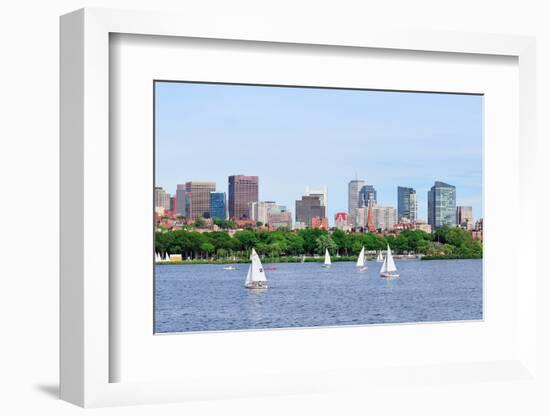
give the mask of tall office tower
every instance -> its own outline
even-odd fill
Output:
[[[364,185],[365,187],[366,183],[364,180],[359,180],[351,180],[348,185],[348,223],[353,227],[355,227],[356,221],[356,209],[359,208],[359,192]]]
[[[175,213],[179,216],[186,216],[186,197],[185,184],[179,184],[177,185],[176,196],[176,209]]]
[[[268,215],[271,209],[275,208],[277,205],[275,201],[258,201],[249,203],[249,216],[248,218],[254,221],[259,222],[265,225],[268,223]]]
[[[428,193],[428,223],[432,226],[432,230],[435,230],[444,226],[456,226],[456,187],[437,180],[428,192]]]
[[[377,204],[377,194],[375,188],[371,185],[365,185],[359,190],[359,194],[358,205],[359,208],[366,207],[373,204]]]
[[[227,219],[227,214],[226,192],[210,192],[210,208],[209,206],[210,217],[213,219]]]
[[[390,207],[372,206],[372,216],[375,229],[379,229],[383,231],[392,231],[395,225],[396,215],[396,210],[394,207]]]
[[[417,216],[417,203],[416,192],[413,188],[398,186],[397,191],[398,218],[398,222],[402,222],[405,217],[410,223],[415,223]]]
[[[328,212],[328,191],[326,185],[322,186],[324,187],[316,188],[306,186],[305,192],[305,196],[315,196],[319,197],[322,206],[326,207],[326,211]]]
[[[191,181],[185,183],[185,192],[186,196],[185,200],[187,217],[193,220],[200,218],[210,218],[210,193],[216,191],[216,186],[215,182],[203,182]]]
[[[170,197],[170,211],[175,214],[177,206],[176,199],[175,195]]]
[[[457,225],[467,230],[473,230],[475,225],[473,215],[473,208],[470,206],[457,206],[456,211],[456,221]]]
[[[270,209],[267,215],[267,226],[274,228],[279,228],[283,227],[289,230],[293,229],[292,228],[292,215],[291,211],[287,210],[285,206],[275,206]]]
[[[249,203],[256,202],[258,201],[259,189],[259,181],[258,176],[233,175],[228,177],[228,188],[229,194],[228,198],[229,212],[229,217],[232,219],[249,219]]]
[[[166,211],[170,209],[170,195],[161,187],[155,187],[154,198],[155,209],[158,208],[162,208]]]
[[[322,205],[319,197],[315,196],[302,196],[301,200],[296,200],[296,223],[304,223],[306,226],[311,227],[311,222],[313,217],[320,217],[321,219],[326,217],[326,208]]]

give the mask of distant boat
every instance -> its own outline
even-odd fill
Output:
[[[155,252],[155,261],[156,263],[160,263],[162,261],[160,256],[158,252]]]
[[[222,270],[236,270],[238,269],[234,266],[227,266],[222,268],[224,269]]]
[[[249,267],[245,282],[245,287],[249,289],[267,289],[267,282],[265,273],[261,262],[259,257],[254,248],[253,247],[250,258],[251,262]]]
[[[330,255],[328,249],[326,249],[325,254],[324,263],[323,267],[326,268],[330,268],[331,266],[331,260]]]
[[[377,255],[376,262],[379,262],[380,263],[384,261],[384,260],[381,250],[379,250]]]
[[[387,248],[387,253],[380,270],[380,274],[382,277],[389,278],[394,278],[399,277],[399,274],[397,273],[397,269],[394,262],[390,247],[389,248],[389,244]]]
[[[305,254],[304,256],[303,254],[301,261],[301,263],[304,263],[306,258]]]
[[[365,249],[366,248],[362,247],[361,251],[358,257],[358,259],[356,265],[358,271],[363,271],[367,270],[367,267],[365,265]]]
[[[169,253],[165,253],[165,258],[161,261],[169,262],[171,261],[170,256],[170,254]]]

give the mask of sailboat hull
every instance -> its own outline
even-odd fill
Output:
[[[357,266],[357,271],[360,272],[367,271],[368,269],[368,267],[366,266],[359,266],[358,268]]]
[[[325,268],[329,268],[332,266],[330,265],[324,265],[321,267]]]
[[[263,282],[251,282],[245,284],[245,288],[249,289],[264,290],[268,288],[267,284]]]
[[[395,273],[386,272],[382,272],[381,274],[380,272],[380,276],[386,278],[395,278],[399,277],[399,274]]]

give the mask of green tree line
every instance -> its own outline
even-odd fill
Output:
[[[222,259],[230,257],[247,258],[253,247],[261,255],[275,258],[285,256],[322,255],[327,248],[332,255],[350,256],[358,254],[363,246],[367,251],[385,250],[388,243],[396,254],[409,253],[424,254],[435,257],[440,256],[459,258],[476,258],[482,256],[482,246],[480,242],[472,239],[471,234],[458,228],[443,228],[432,234],[419,230],[409,230],[401,232],[396,238],[394,235],[382,236],[370,233],[347,233],[338,229],[331,231],[307,228],[302,230],[290,231],[283,229],[272,231],[250,229],[236,232],[232,237],[227,231],[200,232],[189,230],[161,231],[155,233],[155,246],[158,253],[181,254],[184,259]]]

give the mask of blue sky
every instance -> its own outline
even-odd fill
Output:
[[[307,186],[328,186],[329,218],[331,225],[336,212],[347,211],[347,184],[353,178],[364,179],[377,189],[379,205],[397,207],[397,186],[410,186],[417,190],[419,218],[427,219],[427,192],[436,179],[457,186],[457,205],[473,206],[475,220],[482,216],[482,96],[469,95],[416,93],[376,91],[156,82],[156,121],[155,130],[156,184],[173,194],[177,184],[192,180],[201,181],[215,181],[218,189],[227,192],[227,176],[234,174],[257,175],[260,181],[260,200],[274,200],[295,212],[295,199],[300,199]]]

